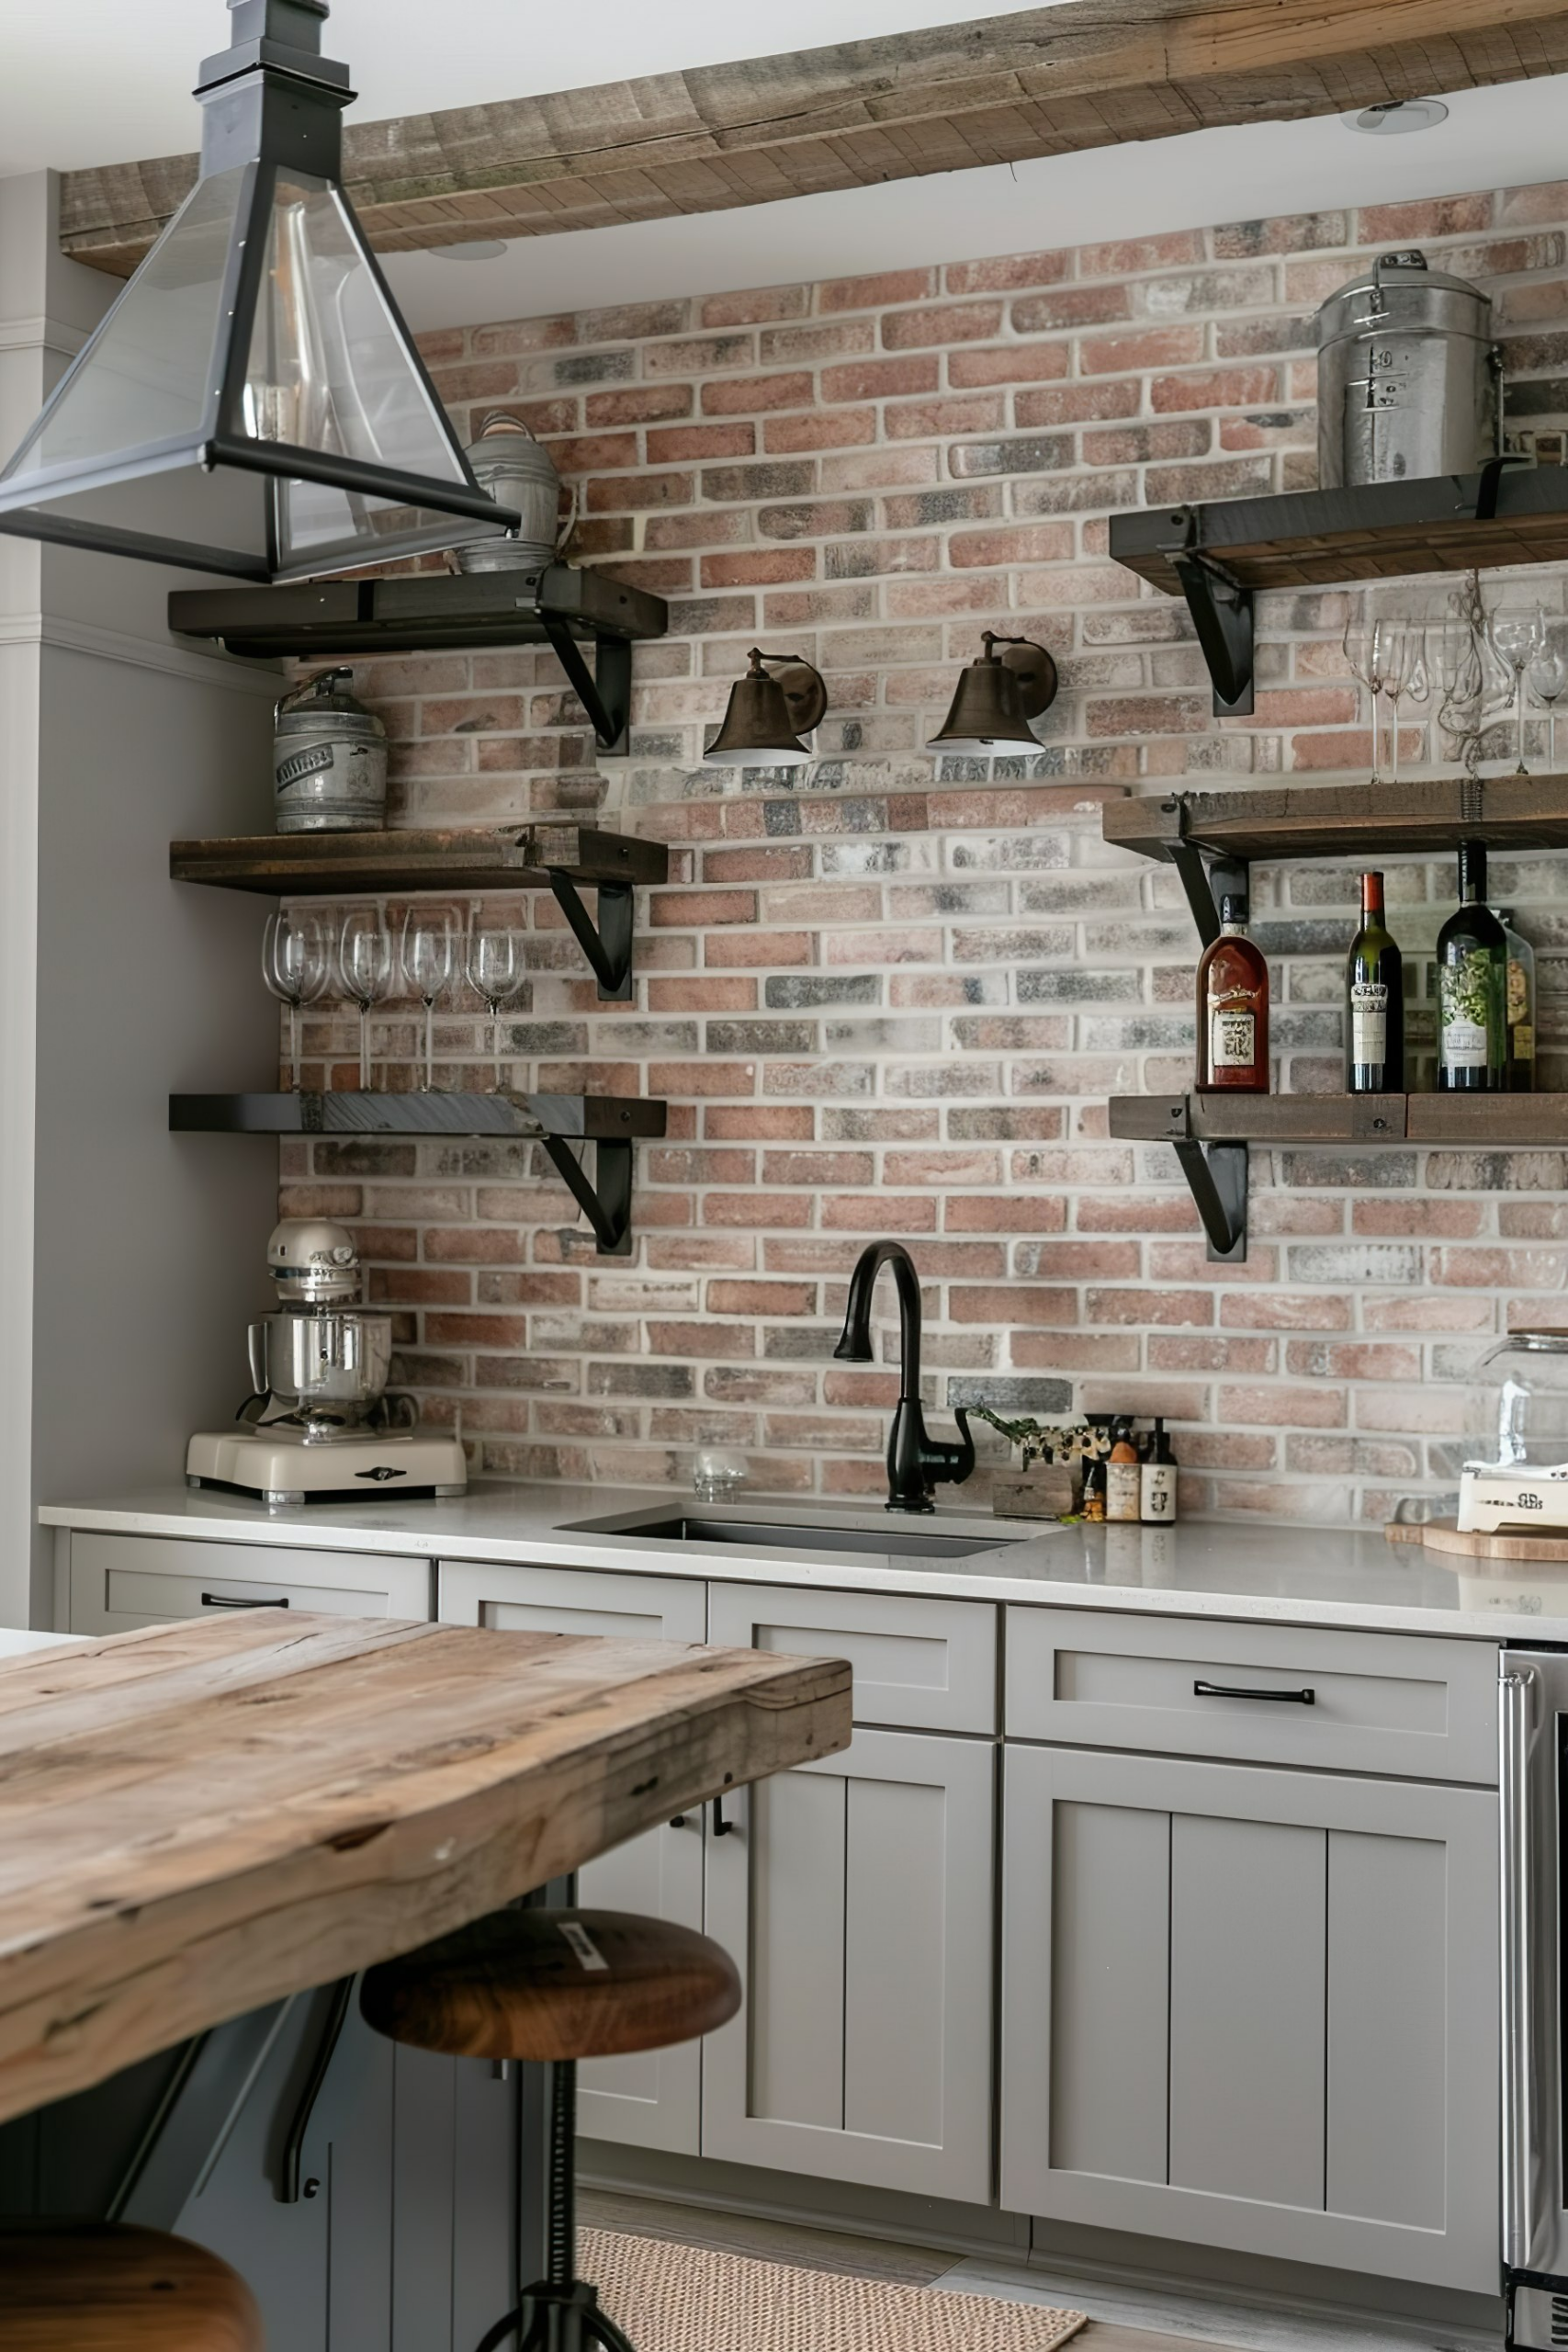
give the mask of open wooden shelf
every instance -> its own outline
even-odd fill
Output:
[[[1217,713],[1242,716],[1253,709],[1253,599],[1258,591],[1568,560],[1568,469],[1497,458],[1474,473],[1132,511],[1110,518],[1109,549],[1112,558],[1165,593],[1186,597],[1211,674]]]
[[[416,891],[492,891],[550,888],[598,980],[603,1000],[628,1001],[633,992],[634,886],[666,881],[670,856],[666,845],[568,822],[545,821],[526,826],[452,831],[321,831],[178,842],[170,844],[172,878],[283,897],[399,894]],[[597,891],[596,914],[591,917],[580,895],[583,886]]]
[[[170,1125],[172,1132],[268,1135],[500,1137],[538,1142],[589,1220],[601,1254],[626,1255],[630,1251],[633,1138],[664,1136],[668,1107],[662,1100],[609,1095],[508,1094],[426,1091],[390,1093],[344,1091],[170,1096]],[[575,1141],[594,1145],[596,1169],[592,1182],[570,1146]]]
[[[569,821],[545,820],[520,827],[378,831],[317,831],[174,842],[169,848],[172,878],[283,897],[393,895],[420,891],[499,891],[548,888],[557,873],[581,886],[663,883],[669,876],[667,846]]]
[[[1450,854],[1466,839],[1481,840],[1495,849],[1568,848],[1568,775],[1534,775],[1480,779],[1450,779],[1391,785],[1380,783],[1179,794],[1106,802],[1101,810],[1104,840],[1152,859],[1174,862],[1176,851],[1188,846],[1206,859],[1238,865],[1265,861]]]
[[[416,573],[254,587],[173,591],[168,599],[168,625],[175,634],[219,641],[229,652],[258,659],[361,655],[548,643],[554,648],[604,751],[625,751],[629,725],[633,642],[661,638],[669,626],[666,602],[643,590],[558,561],[535,569],[474,573]],[[595,667],[590,672],[577,640],[591,640],[596,648]]]

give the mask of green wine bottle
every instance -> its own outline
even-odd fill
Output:
[[[1361,925],[1349,952],[1347,969],[1346,1090],[1352,1094],[1404,1091],[1404,989],[1401,953],[1385,926],[1382,874],[1369,871],[1361,876]]]
[[[1486,854],[1483,842],[1461,842],[1459,853],[1460,904],[1439,932],[1437,951],[1438,1020],[1437,1082],[1439,1091],[1500,1091],[1506,1086],[1507,1057],[1506,990],[1508,956],[1504,929],[1486,906]]]

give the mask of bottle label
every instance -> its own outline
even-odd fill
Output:
[[[1106,1517],[1109,1521],[1135,1521],[1140,1518],[1142,1465],[1136,1462],[1120,1463],[1111,1460],[1107,1465]]]
[[[1175,1465],[1168,1464],[1152,1464],[1142,1466],[1141,1508],[1143,1521],[1153,1523],[1170,1522],[1176,1518],[1176,1485]]]
[[[1535,1033],[1532,1025],[1521,1023],[1513,1027],[1510,1034],[1510,1046],[1515,1058],[1521,1061],[1533,1061],[1535,1057]]]
[[[1528,1028],[1530,1016],[1530,990],[1529,978],[1521,962],[1517,958],[1510,958],[1507,967],[1506,991],[1507,1018],[1510,1028],[1517,1034],[1521,1028]]]
[[[1255,1061],[1256,1016],[1251,1011],[1216,1009],[1211,1011],[1211,1066],[1214,1069],[1251,1069]]]
[[[1484,948],[1468,951],[1456,963],[1443,967],[1439,972],[1441,1017],[1439,1060],[1447,1067],[1462,1069],[1485,1069],[1490,1063],[1490,1027],[1495,999],[1494,958]]]
[[[1380,1066],[1386,1060],[1389,988],[1385,983],[1357,981],[1350,988],[1350,1003],[1352,1024],[1352,1060],[1355,1065]]]

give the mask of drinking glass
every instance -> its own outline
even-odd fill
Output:
[[[1568,650],[1562,624],[1546,628],[1540,647],[1530,659],[1525,676],[1535,702],[1547,710],[1549,718],[1549,770],[1554,776],[1557,772],[1555,752],[1555,704],[1568,687]]]
[[[1369,695],[1372,744],[1371,784],[1377,784],[1379,737],[1378,699],[1382,690],[1383,625],[1366,616],[1347,619],[1341,645],[1351,673]]]
[[[1517,775],[1528,775],[1524,755],[1524,677],[1530,663],[1546,641],[1545,616],[1539,605],[1526,608],[1504,609],[1494,616],[1488,628],[1492,646],[1498,658],[1512,674],[1517,753]]]
[[[266,987],[289,1011],[289,1091],[300,1091],[299,1044],[299,1014],[303,1006],[316,1002],[325,993],[333,979],[333,960],[329,933],[320,917],[312,911],[278,908],[268,917],[264,936],[262,967]]]
[[[404,919],[401,962],[404,978],[411,990],[421,998],[424,1008],[424,1091],[434,1091],[433,1019],[434,1005],[443,989],[449,984],[454,971],[459,929],[457,912],[451,905],[411,905]]]
[[[359,1012],[359,1082],[361,1091],[368,1091],[371,1084],[368,1019],[371,1009],[385,1001],[391,991],[396,971],[396,958],[382,907],[374,905],[350,909],[344,918],[339,943],[339,961],[343,986]]]
[[[469,984],[487,1004],[491,1019],[492,1040],[492,1092],[502,1092],[502,1055],[499,1014],[501,1007],[516,997],[526,978],[522,935],[513,925],[499,922],[486,922],[478,906],[472,911],[467,944],[466,975]]]
[[[1427,692],[1423,630],[1415,625],[1384,620],[1377,623],[1377,671],[1380,691],[1388,698],[1391,718],[1391,783],[1397,785],[1399,775],[1399,712],[1401,700],[1408,695],[1423,700]]]

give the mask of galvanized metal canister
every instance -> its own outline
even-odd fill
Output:
[[[353,696],[353,671],[344,667],[323,672],[281,698],[276,707],[274,757],[276,831],[379,830],[385,825],[389,750],[383,722]]]
[[[550,454],[519,421],[503,412],[488,415],[481,423],[479,436],[465,452],[479,486],[502,505],[519,514],[521,520],[515,535],[474,543],[455,551],[455,562],[465,572],[539,568],[554,560],[576,522],[576,493],[564,525],[558,514],[562,483]]]
[[[1492,338],[1490,300],[1468,281],[1430,269],[1422,252],[1408,250],[1381,255],[1368,272],[1326,299],[1318,313],[1319,481],[1326,488],[1474,472],[1499,449],[1499,357]]]

